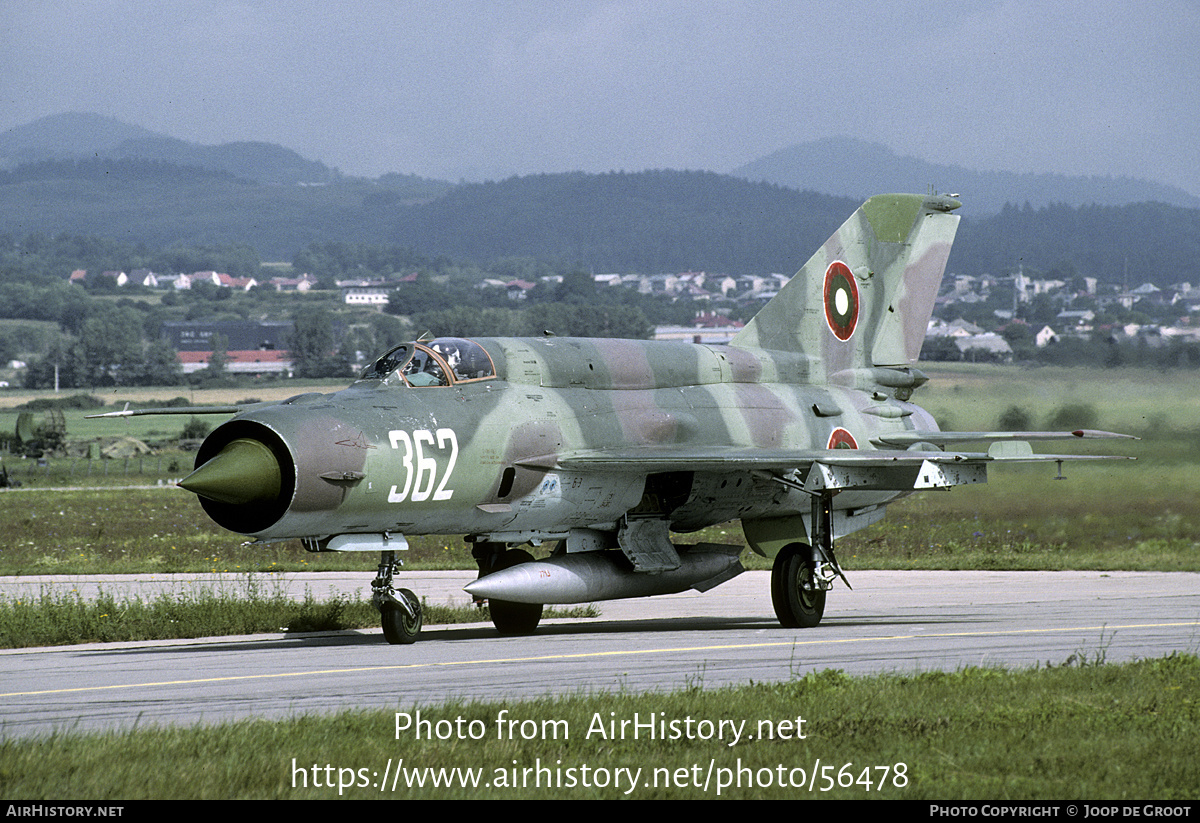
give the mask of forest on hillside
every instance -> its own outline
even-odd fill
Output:
[[[593,272],[659,272],[699,270],[737,275],[795,271],[859,203],[855,201],[705,172],[667,171],[545,174],[439,189],[420,178],[390,175],[374,180],[341,177],[326,185],[265,185],[221,171],[180,167],[159,160],[95,160],[43,162],[0,174],[0,234],[20,243],[31,237],[66,234],[116,239],[150,249],[237,245],[252,249],[261,260],[292,261],[312,244],[345,243],[404,248],[429,258],[446,257],[484,267],[498,258],[525,257]],[[963,195],[962,222],[949,267],[952,273],[1001,275],[1022,268],[1046,270],[1064,265],[1105,282],[1152,283],[1161,286],[1200,281],[1200,210],[1149,203],[1120,206],[1008,206],[995,216],[973,217],[969,195]]]

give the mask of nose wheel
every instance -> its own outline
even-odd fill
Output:
[[[383,631],[385,638],[389,644],[411,644],[418,638],[423,622],[422,605],[413,592],[405,588],[396,589],[393,585],[393,576],[399,564],[393,551],[386,551],[382,554],[377,576],[372,582],[372,602],[380,612]]]

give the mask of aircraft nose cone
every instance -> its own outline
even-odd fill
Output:
[[[237,505],[269,502],[278,499],[282,486],[280,466],[272,451],[260,441],[241,437],[230,442],[216,455],[179,482],[179,486],[202,497],[221,503]]]

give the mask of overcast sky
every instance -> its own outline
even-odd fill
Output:
[[[883,144],[899,153],[979,169],[1139,176],[1200,193],[1200,5],[1196,0],[1070,0],[828,1],[606,0],[362,0],[341,4],[304,0],[0,0],[0,131],[65,111],[91,111],[202,144],[254,139],[276,142],[349,173],[373,176],[392,171],[453,179],[546,171],[681,168],[726,171],[790,144],[845,134]]]

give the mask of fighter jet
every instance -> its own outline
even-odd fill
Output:
[[[1095,459],[1094,455],[1034,454],[1029,441],[1122,436],[1105,432],[941,432],[931,414],[908,401],[928,377],[915,367],[956,230],[958,201],[944,196],[880,195],[867,200],[727,345],[560,337],[467,339],[425,336],[383,352],[347,389],[250,407],[125,411],[110,414],[237,412],[203,441],[193,472],[178,484],[194,493],[215,523],[262,543],[299,538],[310,551],[369,551],[381,555],[372,593],[388,643],[412,643],[423,625],[420,600],[396,583],[397,559],[410,535],[465,534],[480,572],[465,591],[489,602],[493,624],[502,635],[534,632],[544,606],[710,589],[741,573],[740,546],[680,543],[677,536],[737,519],[751,550],[773,561],[770,594],[776,616],[784,627],[816,627],[822,620],[829,591],[845,576],[835,555],[836,540],[883,518],[887,505],[917,491],[984,482],[991,463]],[[968,442],[985,443],[985,451],[959,451]],[[521,546],[549,551],[539,560]]]

